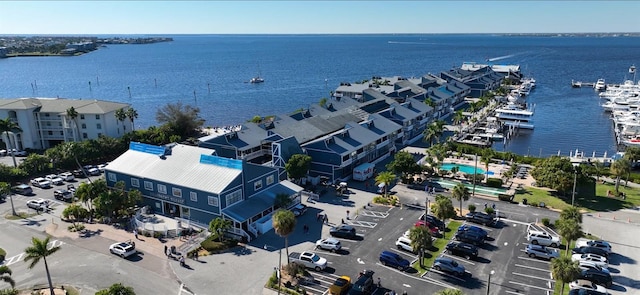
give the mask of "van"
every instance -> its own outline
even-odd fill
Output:
[[[12,192],[17,194],[24,195],[31,195],[33,192],[32,188],[29,185],[25,184],[18,184],[20,185],[13,186],[11,189]]]

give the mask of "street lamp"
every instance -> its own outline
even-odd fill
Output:
[[[577,173],[577,168],[579,164],[575,164],[575,163],[573,164],[574,170],[574,179],[573,184],[572,197],[572,201],[571,205],[574,206],[575,206],[574,204],[576,191]]]
[[[279,255],[279,260],[278,267],[276,271],[276,272],[278,279],[278,295],[280,295],[281,283],[281,264],[282,248],[280,248],[278,249]],[[265,244],[263,247],[264,250],[268,250],[268,248],[276,249],[275,247]]]
[[[489,295],[490,289],[491,280],[491,276],[495,274],[495,272],[496,271],[492,270],[491,271],[489,274],[488,278],[487,289],[486,294]]]

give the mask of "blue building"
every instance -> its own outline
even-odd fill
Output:
[[[273,212],[276,195],[285,194],[291,198],[294,204],[299,203],[302,188],[288,181],[279,181],[278,169],[250,163],[244,161],[217,156],[213,150],[199,147],[177,144],[158,146],[132,142],[128,150],[105,168],[105,177],[109,187],[114,187],[116,182],[123,181],[127,190],[137,189],[142,193],[144,205],[148,205],[155,213],[177,218],[206,228],[211,220],[217,217],[222,217],[233,221],[234,232],[250,239],[260,232],[257,222],[262,220],[265,225]]]

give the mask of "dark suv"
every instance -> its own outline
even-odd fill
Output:
[[[600,256],[607,257],[609,256],[609,254],[606,250],[599,248],[595,247],[583,246],[584,247],[573,248],[572,250],[572,254],[595,254]]]
[[[422,214],[421,218],[419,219],[427,222],[437,227],[440,231],[444,231],[446,226],[444,222],[432,215]]]
[[[337,226],[330,229],[330,235],[334,237],[347,238],[352,239],[356,237],[356,231],[354,227],[350,225],[342,224]]]
[[[383,251],[380,255],[379,259],[382,264],[388,266],[396,268],[402,271],[406,269],[410,266],[410,262],[398,254],[394,252],[388,251]]]
[[[449,242],[446,246],[446,251],[451,254],[467,258],[468,259],[476,259],[478,254],[478,250],[477,247],[471,244],[466,243],[462,242]]]
[[[494,223],[494,221],[493,216],[480,212],[471,212],[467,214],[466,213],[465,218],[466,220],[472,222],[486,225],[490,225]]]
[[[592,282],[598,285],[602,285],[608,288],[609,288],[613,285],[612,278],[610,274],[602,271],[600,271],[593,269],[586,269],[588,270],[583,270],[579,276],[578,275],[578,279],[584,279]]]
[[[373,290],[374,283],[373,278],[374,271],[368,270],[364,270],[366,271],[361,272],[358,278],[352,286],[347,295],[353,295],[370,294]]]
[[[454,237],[457,240],[463,242],[469,243],[475,245],[482,245],[484,242],[484,238],[482,235],[475,232],[469,231],[460,231],[462,232],[457,232]]]

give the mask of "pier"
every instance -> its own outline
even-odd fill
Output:
[[[588,82],[576,81],[572,80],[571,83],[572,88],[577,88],[586,87],[595,88],[595,82]]]

